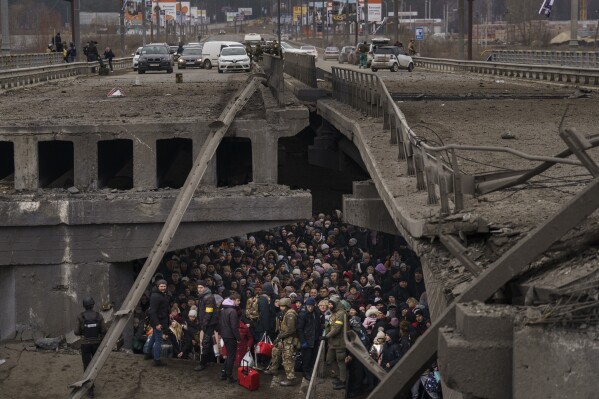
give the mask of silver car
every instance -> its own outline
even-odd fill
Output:
[[[402,47],[394,46],[380,46],[375,49],[370,67],[373,72],[377,72],[378,69],[388,69],[391,71],[396,72],[400,69],[407,69],[410,73],[414,68],[414,63],[411,56],[408,55]]]
[[[203,68],[202,47],[200,46],[196,46],[192,47],[184,47],[183,51],[180,55],[177,61],[178,69],[193,68]]]
[[[326,47],[323,56],[323,60],[333,59],[334,60],[338,59],[340,52],[338,47]]]

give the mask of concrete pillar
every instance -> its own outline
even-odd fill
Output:
[[[150,140],[143,141],[139,139],[133,141],[133,186],[149,189],[157,187],[157,168],[156,145],[155,137]]]
[[[98,168],[98,160],[97,141],[86,139],[74,140],[74,186],[81,190],[94,190],[97,188]]]
[[[250,137],[252,141],[252,167],[253,183],[269,183],[276,184],[278,177],[278,137],[271,132],[268,134],[260,134]]]
[[[217,184],[216,152],[209,162],[208,166],[202,179],[199,185],[207,186],[211,186],[215,187]],[[205,143],[206,137],[202,137],[198,138],[193,138],[193,163],[196,160],[204,143]]]
[[[14,337],[16,324],[15,317],[15,297],[15,284],[14,267],[2,267],[0,270],[0,340],[11,339]]]
[[[14,139],[14,162],[15,166],[14,185],[16,190],[37,190],[39,183],[39,160],[38,155],[37,140],[30,136],[21,136]]]

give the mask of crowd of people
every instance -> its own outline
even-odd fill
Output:
[[[294,385],[303,378],[310,379],[321,340],[326,342],[326,363],[335,389],[347,389],[350,397],[372,390],[379,381],[345,348],[343,329],[354,331],[375,361],[385,370],[391,370],[430,324],[425,284],[419,258],[408,248],[404,239],[345,224],[338,210],[330,215],[318,214],[310,220],[271,230],[169,253],[162,261],[147,292],[143,295],[135,314],[133,348],[158,366],[164,366],[163,356],[197,360],[195,370],[200,371],[221,358],[225,358],[220,378],[235,383],[236,367],[246,362],[267,374],[277,374],[281,364],[285,374],[280,383],[284,386]],[[440,397],[439,375],[433,366],[420,378],[412,389],[412,398]]]

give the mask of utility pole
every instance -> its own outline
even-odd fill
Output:
[[[347,41],[349,44],[351,39],[350,37],[349,18],[349,4],[348,0],[346,0],[345,13],[345,27],[347,39]]]
[[[368,0],[365,0],[364,3],[364,17],[365,35],[365,39],[368,43],[369,39],[369,18],[368,9],[369,5],[368,4]]]
[[[65,0],[70,2],[71,4],[70,10],[71,14],[71,20],[72,42],[74,43],[77,54],[76,58],[80,58],[82,54],[81,48],[80,25],[80,0]],[[6,15],[8,17],[7,13],[2,12],[2,16]]]
[[[569,47],[578,47],[579,44],[577,39],[578,33],[578,0],[571,0],[571,21],[570,38]]]
[[[464,0],[460,0],[458,1],[459,31],[459,38],[458,42],[459,58],[460,60],[464,60],[464,27],[465,23],[464,18],[465,20],[464,9]]]
[[[146,4],[146,0],[142,0],[142,43],[145,47],[146,44],[147,26]]]
[[[126,0],[123,0],[120,9],[120,45],[121,55],[124,56],[125,52],[125,14]]]
[[[399,41],[399,18],[398,14],[399,14],[398,4],[398,0],[394,0],[394,15],[393,19],[394,31],[394,41],[397,42]]]
[[[2,42],[1,49],[2,55],[10,55],[10,44],[9,21],[9,17],[8,12],[9,14],[8,0],[0,0],[0,8],[1,20],[0,20],[2,36]]]
[[[472,15],[473,11],[473,0],[468,0],[468,60],[473,60],[472,55],[473,57],[472,50],[472,44],[473,24],[473,19]]]

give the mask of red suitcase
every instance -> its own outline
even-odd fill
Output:
[[[259,387],[259,381],[260,375],[257,371],[247,366],[247,362],[242,361],[242,366],[238,368],[238,380],[240,385],[251,391],[257,390]],[[246,363],[246,366],[243,366],[243,363]]]

